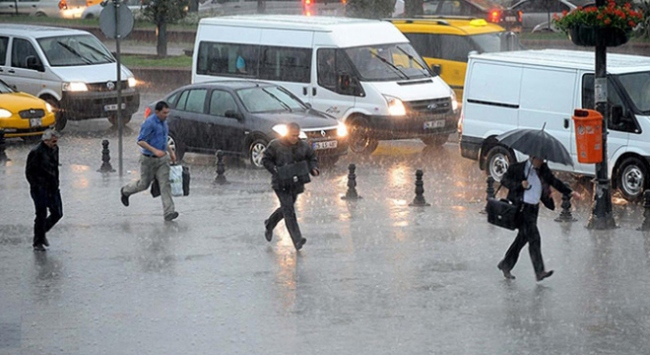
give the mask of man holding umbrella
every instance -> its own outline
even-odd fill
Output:
[[[497,138],[501,143],[530,156],[528,160],[510,165],[501,181],[501,185],[509,189],[507,199],[521,206],[520,223],[517,236],[507,251],[503,259],[498,263],[498,267],[507,279],[515,279],[511,272],[517,262],[520,250],[528,243],[529,247],[529,252],[536,276],[538,282],[554,274],[552,270],[546,271],[541,252],[541,241],[537,223],[540,202],[553,211],[556,205],[551,197],[550,185],[565,195],[571,195],[580,200],[580,195],[572,190],[563,182],[555,177],[544,160],[551,160],[563,164],[572,165],[572,159],[561,143],[543,130],[519,130],[507,132]]]

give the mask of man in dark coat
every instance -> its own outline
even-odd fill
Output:
[[[286,135],[279,139],[271,141],[265,151],[262,160],[263,165],[272,175],[272,187],[278,197],[280,203],[280,207],[276,209],[264,223],[266,229],[265,236],[268,242],[272,241],[273,230],[278,223],[284,218],[287,229],[291,237],[296,250],[300,250],[307,240],[302,236],[298,225],[294,207],[298,194],[304,192],[304,183],[299,181],[291,184],[282,184],[278,175],[278,169],[289,164],[296,163],[303,161],[307,162],[309,173],[314,176],[319,176],[319,171],[317,163],[317,159],[313,150],[307,142],[300,140],[300,126],[296,123],[288,123]]]
[[[50,246],[45,234],[62,218],[63,213],[62,208],[62,202],[59,189],[59,168],[58,133],[53,130],[46,130],[42,136],[42,141],[30,151],[27,158],[26,167],[26,177],[30,185],[30,193],[35,205],[35,213],[33,247],[35,251],[46,251],[45,246]],[[48,209],[50,214],[47,215]]]
[[[522,206],[518,234],[505,255],[503,260],[498,263],[498,267],[507,279],[515,278],[510,272],[517,262],[520,251],[527,242],[529,246],[529,252],[536,276],[537,282],[552,275],[553,271],[546,271],[544,265],[541,252],[541,243],[539,231],[537,227],[537,221],[540,201],[549,209],[554,210],[555,206],[551,195],[550,186],[564,194],[570,194],[579,199],[580,195],[573,191],[564,183],[555,177],[547,164],[541,159],[532,156],[529,160],[511,165],[501,180],[501,184],[509,189],[507,199]]]

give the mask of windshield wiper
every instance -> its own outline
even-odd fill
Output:
[[[389,61],[375,53],[371,51],[369,52],[375,57],[379,59],[380,61],[388,66],[393,69],[404,78],[408,80],[411,78],[407,75],[405,73],[392,63],[389,62]]]
[[[269,91],[265,89],[261,89],[265,92],[270,96],[279,102],[284,108],[290,112],[292,112],[292,111],[291,107],[280,99],[275,95]]]
[[[414,58],[416,57],[414,57],[399,46],[396,46],[396,48],[406,55],[409,59],[410,60],[416,63],[424,70],[428,70],[427,68],[422,65],[419,61]]]
[[[92,64],[92,61],[91,61],[87,58],[79,53],[73,48],[66,44],[59,41],[55,42],[67,50],[71,53],[80,58],[87,64]]]
[[[79,42],[79,44],[89,49],[98,54],[108,61],[109,62],[115,62],[114,58],[110,56],[107,55],[98,49],[92,46],[82,42]]]

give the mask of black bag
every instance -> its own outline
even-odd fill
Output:
[[[502,199],[488,198],[486,208],[488,223],[511,230],[517,229],[519,224],[519,213],[521,209],[520,205],[513,203],[506,199]]]
[[[300,184],[305,184],[310,182],[310,175],[308,166],[307,161],[303,160],[295,163],[286,164],[286,165],[277,167],[279,184],[284,187],[288,187],[293,186]]]
[[[189,167],[183,166],[182,176],[183,192],[183,196],[188,196],[190,192],[190,176]],[[155,176],[150,189],[151,196],[155,198],[160,196],[160,187],[158,181]]]

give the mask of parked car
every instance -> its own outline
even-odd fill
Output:
[[[458,100],[462,99],[466,68],[469,54],[507,51],[523,49],[516,34],[507,31],[502,27],[493,23],[489,23],[485,20],[468,17],[438,17],[440,18],[412,19],[394,19],[390,20],[409,40],[412,46],[424,59],[428,65],[438,72],[440,76],[455,92]]]
[[[522,32],[530,32],[535,30],[535,32],[546,31],[553,31],[552,20],[554,15],[561,15],[563,11],[570,11],[580,6],[594,6],[594,0],[550,0],[546,1],[532,0],[520,0],[515,2],[508,9],[505,17],[507,25],[513,27],[512,23],[520,24]],[[546,27],[541,26],[544,23]]]
[[[0,14],[7,15],[24,15],[63,18],[80,18],[83,11],[88,5],[86,0],[20,0],[16,1],[12,0],[2,0],[0,3]]]
[[[335,163],[341,155],[347,154],[348,146],[346,126],[334,118],[311,108],[281,86],[270,83],[245,80],[226,80],[191,84],[177,89],[166,95],[164,99],[170,106],[170,113],[168,117],[169,133],[169,144],[176,151],[177,159],[181,160],[186,152],[206,153],[211,154],[221,150],[228,154],[246,157],[254,167],[261,168],[262,154],[271,140],[287,134],[287,123],[296,122],[301,126],[301,138],[307,140],[315,151],[321,163],[326,165]],[[154,112],[155,101],[145,111],[145,118]]]
[[[93,5],[89,6],[82,12],[81,17],[83,19],[98,19],[104,7],[100,3]],[[123,0],[123,4],[127,6],[135,16],[142,10],[143,6],[140,0]]]
[[[36,97],[26,93],[18,92],[1,80],[0,81],[0,129],[3,129],[7,138],[18,137],[25,139],[35,138],[38,139],[46,129],[54,126],[55,122],[55,114],[51,105],[44,101]]]

